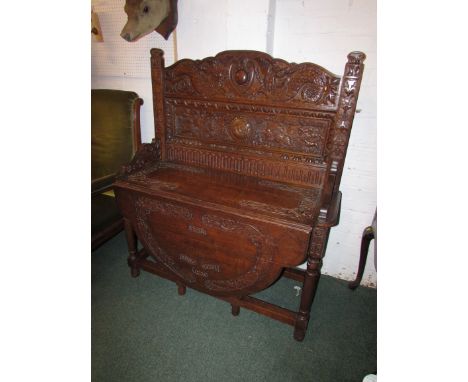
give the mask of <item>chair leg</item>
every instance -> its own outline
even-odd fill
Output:
[[[330,228],[318,227],[313,232],[312,241],[310,245],[307,265],[302,292],[299,310],[294,329],[294,337],[297,341],[301,341],[304,339],[310,317],[310,311],[316,292],[321,273],[322,261],[326,248]]]
[[[124,218],[124,225],[127,242],[129,253],[128,260],[128,264],[131,269],[131,273],[132,277],[136,277],[140,275],[140,270],[137,261],[137,237],[135,232],[129,220]]]
[[[359,286],[362,279],[367,259],[368,252],[371,240],[374,239],[374,231],[371,225],[364,230],[362,235],[360,255],[358,270],[356,278],[354,281],[348,283],[348,287],[353,290]]]

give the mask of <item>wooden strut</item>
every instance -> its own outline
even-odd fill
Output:
[[[211,295],[212,296],[227,302],[231,304],[232,308],[232,314],[236,317],[239,313],[239,309],[240,307],[248,309],[274,319],[287,324],[294,326],[298,317],[298,313],[271,303],[259,299],[251,296],[246,296],[242,298],[232,297],[226,297]],[[134,275],[133,269],[141,269],[159,276],[174,282],[178,287],[178,291],[180,295],[185,294],[186,285],[181,284],[179,279],[170,272],[164,269],[159,262],[153,259],[151,260],[147,260],[148,255],[143,247],[135,256],[131,258],[135,259],[131,262],[132,275]],[[292,273],[297,274],[304,271],[296,269],[289,269]],[[283,276],[288,277],[289,272]],[[185,293],[180,293],[182,289]]]

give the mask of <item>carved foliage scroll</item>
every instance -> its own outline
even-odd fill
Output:
[[[152,142],[148,144],[142,144],[129,164],[123,166],[119,172],[117,177],[121,179],[126,177],[129,175],[144,169],[146,167],[154,163],[156,163],[161,159],[161,155],[160,142],[159,138],[154,138]]]
[[[167,140],[176,143],[185,143],[190,140],[189,144],[207,144],[212,143],[237,145],[265,150],[285,150],[300,154],[319,156],[323,155],[330,125],[332,120],[331,116],[325,115],[321,118],[301,115],[294,116],[280,113],[272,114],[266,114],[231,111],[223,105],[216,105],[212,107],[203,107],[188,102],[184,105],[175,105],[170,100],[166,102],[167,124]]]
[[[336,76],[318,65],[307,63],[296,64],[273,58],[265,53],[242,51],[225,51],[214,57],[209,57],[202,60],[182,60],[165,70],[165,95],[171,97],[183,97],[237,101],[252,101],[273,104],[278,103],[301,107],[335,108],[336,104],[340,79]]]

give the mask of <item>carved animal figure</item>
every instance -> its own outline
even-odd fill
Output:
[[[133,42],[155,30],[163,36],[167,40],[172,31],[174,30],[177,24],[177,0],[127,0],[124,9],[128,17],[128,20],[121,33],[121,37],[130,42]]]

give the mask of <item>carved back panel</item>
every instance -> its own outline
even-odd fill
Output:
[[[357,99],[365,55],[358,52],[350,53],[343,79],[319,66],[311,63],[296,64],[273,58],[266,53],[251,51],[226,51],[202,60],[182,60],[164,69],[163,51],[153,48],[151,55],[156,136],[160,141],[162,159],[194,165],[215,168],[258,177],[321,188],[328,183],[330,191],[338,185],[342,169]]]

